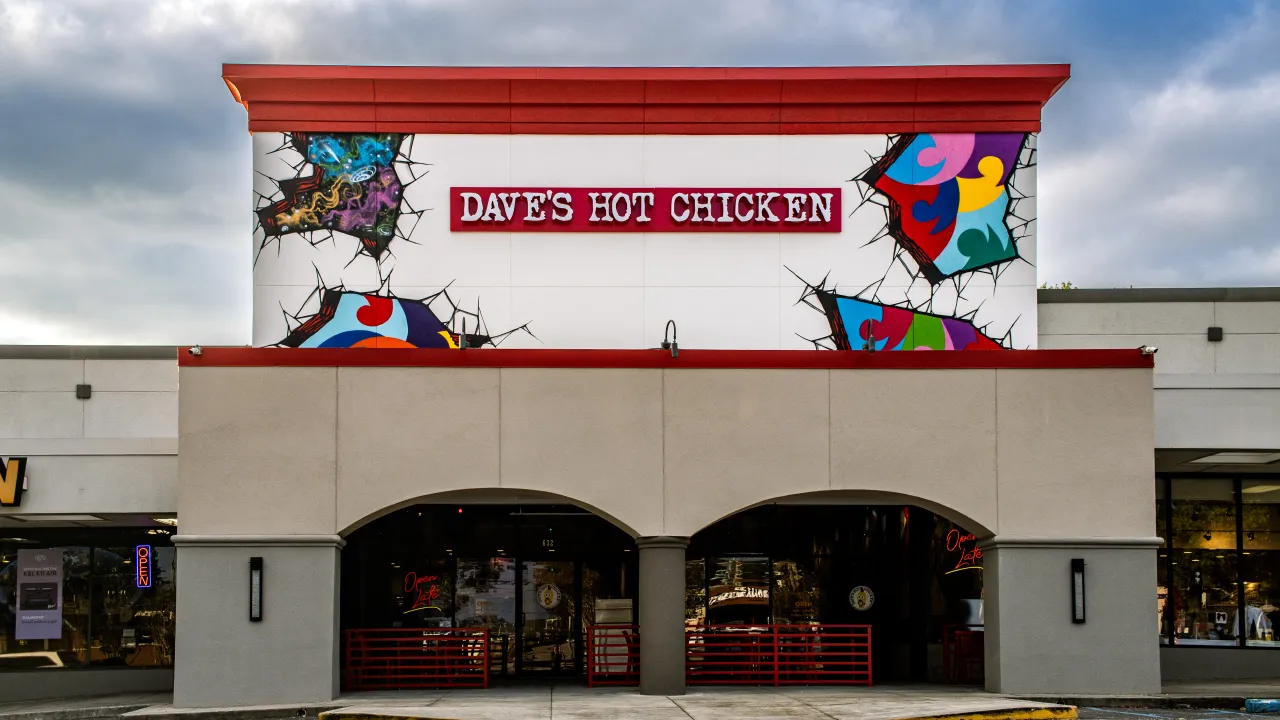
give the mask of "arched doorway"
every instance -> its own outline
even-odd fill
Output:
[[[691,626],[823,626],[870,625],[872,640],[872,661],[876,681],[982,682],[983,607],[982,552],[977,546],[981,528],[970,529],[918,504],[907,502],[869,504],[854,497],[816,495],[762,504],[725,517],[692,536],[686,555],[686,625]]]
[[[341,624],[345,638],[395,631],[417,638],[481,629],[488,631],[489,679],[579,677],[584,672],[585,628],[604,615],[631,623],[638,589],[634,538],[609,520],[559,496],[537,493],[489,493],[437,496],[403,506],[368,522],[347,534],[341,573]],[[407,687],[392,680],[372,687]]]

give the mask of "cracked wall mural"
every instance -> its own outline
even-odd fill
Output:
[[[677,321],[682,345],[693,348],[869,350],[972,350],[1035,347],[1035,136],[1021,133],[790,137],[718,136],[527,136],[300,132],[254,134],[254,345],[289,347],[475,347],[656,348],[668,319]],[[842,187],[844,225],[829,233],[724,233],[720,238],[682,234],[455,232],[450,229],[449,188],[474,187],[600,187]]]

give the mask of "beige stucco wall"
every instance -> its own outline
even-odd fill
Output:
[[[388,510],[444,491],[481,489],[532,490],[560,495],[606,515],[635,535],[688,536],[725,515],[773,499],[809,493],[918,498],[985,534],[1021,537],[1148,537],[1154,534],[1152,378],[1150,370],[757,370],[350,368],[183,368],[181,374],[179,504],[184,534],[344,534]]]

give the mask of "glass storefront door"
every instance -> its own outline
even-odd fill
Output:
[[[550,675],[571,674],[575,669],[578,646],[578,618],[577,607],[579,600],[575,563],[567,561],[522,561],[521,595],[520,662],[517,670],[522,674],[535,675]]]
[[[515,560],[504,557],[483,559],[470,559],[460,558],[457,562],[456,599],[456,620],[458,627],[486,627],[490,634],[490,673],[501,676],[515,672],[514,658],[517,622],[516,604]]]

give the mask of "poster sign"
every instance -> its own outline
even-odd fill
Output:
[[[849,602],[852,608],[859,611],[864,611],[868,610],[874,605],[875,597],[871,589],[865,586],[860,585],[851,590],[849,596]]]
[[[539,605],[548,610],[553,610],[559,606],[562,598],[562,594],[558,587],[552,584],[544,584],[538,588],[537,595]]]
[[[61,549],[19,549],[16,586],[17,604],[15,638],[21,640],[61,639],[62,630],[62,592],[63,554]]]
[[[781,232],[834,233],[841,232],[841,188],[579,188],[451,187],[450,192],[451,231],[492,232],[698,232],[777,233]]]

